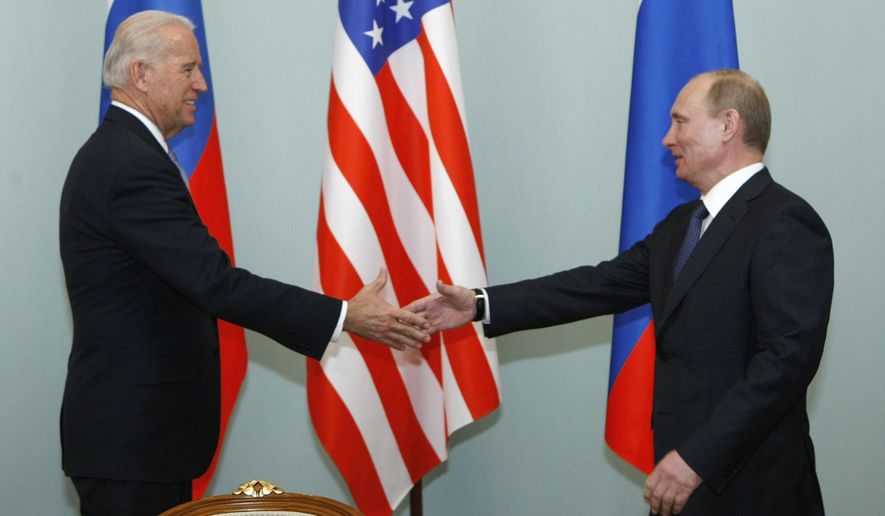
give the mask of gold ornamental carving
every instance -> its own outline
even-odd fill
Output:
[[[264,480],[252,480],[239,486],[232,494],[235,495],[242,495],[254,498],[258,498],[273,494],[282,494],[285,492],[274,484]]]

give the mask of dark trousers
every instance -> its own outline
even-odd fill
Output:
[[[191,481],[177,482],[139,482],[85,478],[71,478],[80,499],[81,516],[155,516],[168,509],[192,499]]]

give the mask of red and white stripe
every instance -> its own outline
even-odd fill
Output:
[[[400,306],[434,291],[436,280],[477,287],[487,283],[475,187],[470,156],[452,10],[449,4],[428,12],[422,19],[423,31],[417,39],[396,51],[374,77],[339,23],[337,28],[328,114],[328,148],[324,168],[317,236],[318,250],[317,285],[323,293],[347,300],[384,267],[390,272],[386,295],[390,303]],[[347,483],[358,507],[367,514],[390,514],[417,480],[446,459],[448,435],[495,409],[500,401],[495,341],[484,338],[480,327],[470,325],[438,336],[421,350],[398,351],[346,334],[330,346],[321,362],[308,361],[308,403],[317,434]]]

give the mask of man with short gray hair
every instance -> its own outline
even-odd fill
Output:
[[[534,279],[476,290],[439,283],[437,293],[406,306],[429,319],[434,331],[450,329],[472,321],[483,321],[486,337],[622,312],[651,303],[656,343],[653,408],[649,423],[654,429],[655,468],[646,479],[642,494],[652,514],[694,516],[822,516],[824,512],[806,408],[806,392],[821,360],[831,306],[834,279],[832,242],[825,224],[807,202],[774,181],[762,160],[771,128],[768,100],[758,83],[740,70],[720,70],[695,76],[680,92],[671,109],[671,125],[662,142],[675,159],[676,176],[700,190],[701,198],[676,207],[646,237],[611,260]]]

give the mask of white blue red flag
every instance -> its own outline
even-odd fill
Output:
[[[318,251],[318,286],[324,293],[347,300],[384,267],[390,272],[386,299],[398,307],[435,291],[437,277],[448,283],[483,286],[487,280],[460,76],[452,4],[446,0],[340,0],[328,113],[328,146],[323,175],[317,235]],[[398,351],[346,334],[330,346],[321,362],[308,361],[308,403],[317,435],[344,478],[358,507],[368,515],[390,514],[416,481],[447,458],[447,438],[456,430],[490,412],[499,405],[498,365],[494,341],[483,338],[481,329],[470,325],[438,336],[421,350]]]
[[[636,29],[620,241],[620,251],[625,250],[644,237],[677,205],[698,197],[697,190],[676,178],[673,159],[661,143],[670,123],[669,110],[682,86],[696,74],[715,69],[738,67],[732,0],[645,0],[640,5]],[[606,423],[606,440],[613,451],[640,470],[650,473],[654,466],[652,408],[655,350],[654,326],[650,307],[646,305],[615,317]]]
[[[134,13],[145,10],[161,10],[188,17],[196,26],[194,33],[200,47],[202,62],[202,71],[209,89],[198,97],[195,125],[183,130],[169,142],[189,179],[190,192],[199,214],[210,233],[234,262],[234,255],[224,177],[216,123],[212,83],[201,4],[200,0],[114,0],[110,2],[105,34],[105,54],[119,24]],[[247,353],[243,328],[218,320],[219,329],[221,372],[221,419],[219,440],[211,465],[205,474],[193,482],[193,495],[196,500],[203,496],[214,473],[228,421],[233,410],[246,369]],[[110,89],[102,88],[100,110],[102,119],[110,103]]]

